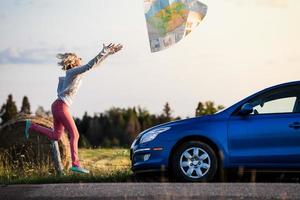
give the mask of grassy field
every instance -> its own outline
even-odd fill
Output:
[[[17,169],[12,167],[6,167],[0,164],[0,184],[29,184],[52,183],[64,183],[93,182],[127,182],[132,180],[132,173],[130,169],[129,149],[113,148],[115,149],[79,149],[79,155],[82,166],[90,170],[90,174],[87,175],[83,174],[76,174],[69,171],[65,171],[65,175],[55,175],[54,169],[50,169],[46,166],[33,166],[27,165],[21,169]],[[0,159],[1,162],[1,156]]]

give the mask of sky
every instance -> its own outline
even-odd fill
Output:
[[[152,113],[161,114],[164,103],[169,102],[174,116],[193,117],[199,101],[211,100],[227,107],[261,89],[284,82],[299,80],[300,73],[300,28],[299,24],[300,14],[300,0],[202,0],[208,7],[207,16],[195,30],[180,42],[167,50],[155,53],[150,52],[146,23],[144,15],[144,0],[16,0],[0,0],[0,105],[6,101],[8,94],[12,94],[19,108],[24,95],[28,95],[33,112],[39,106],[43,106],[46,110],[50,110],[51,104],[56,98],[57,78],[65,73],[57,65],[56,53],[75,52],[87,62],[101,50],[103,43],[115,42],[124,44],[124,49],[106,60],[98,67],[87,74],[70,110],[73,116],[80,117],[87,111],[91,115],[107,110],[112,106],[125,108],[139,105]]]

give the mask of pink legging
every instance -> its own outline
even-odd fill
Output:
[[[70,136],[70,145],[72,161],[72,165],[75,166],[79,167],[80,165],[78,155],[78,146],[79,134],[77,128],[73,119],[68,109],[68,106],[61,100],[58,99],[52,103],[52,112],[54,120],[54,130],[31,123],[30,130],[33,130],[42,134],[43,135],[47,136],[50,140],[56,140],[56,141],[60,139],[63,134],[65,127]]]

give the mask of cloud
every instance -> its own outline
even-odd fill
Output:
[[[9,48],[3,49],[5,50],[0,51],[0,64],[41,64],[53,62],[55,61],[55,54],[64,50],[61,48],[56,49],[38,48],[27,49]]]
[[[13,3],[13,5],[19,7],[17,6],[24,7],[24,6],[29,7],[38,5],[42,6],[40,5],[44,5],[44,6],[48,4],[54,2],[50,0],[15,0],[11,3]]]
[[[21,5],[32,5],[33,4],[33,0],[15,0],[14,3],[14,5],[18,6]]]

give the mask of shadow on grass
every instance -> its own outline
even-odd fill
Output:
[[[51,175],[45,176],[33,175],[29,177],[10,177],[0,176],[0,185],[23,184],[40,184],[63,183],[99,183],[122,182],[180,182],[173,178],[169,178],[169,174],[167,173],[159,174],[161,173],[150,173],[134,175],[130,170],[121,170],[119,171],[115,171],[111,173],[105,174],[74,174],[70,173],[65,175]],[[290,172],[256,172],[255,175],[251,172],[246,172],[242,175],[234,172],[230,172],[230,176],[225,179],[217,179],[211,182],[220,182],[227,183],[225,182],[238,183],[260,183],[300,183],[300,173]]]
[[[116,171],[111,173],[105,174],[71,174],[71,173],[64,175],[47,175],[45,176],[33,175],[29,177],[21,177],[1,176],[0,179],[0,184],[4,185],[17,184],[40,184],[61,183],[87,183],[108,182],[130,182],[134,181],[134,177],[131,171]]]

